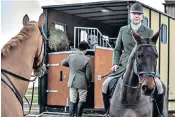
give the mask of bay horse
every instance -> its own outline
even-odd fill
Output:
[[[137,33],[133,32],[133,35],[132,35],[136,42],[136,44],[132,51],[128,60],[126,71],[122,77],[120,77],[115,89],[112,97],[111,102],[109,113],[110,117],[160,117],[160,113],[156,112],[154,113],[158,113],[153,115],[154,111],[153,111],[155,107],[158,112],[158,108],[153,106],[154,105],[153,100],[153,94],[155,94],[156,88],[155,82],[156,72],[156,70],[155,72],[158,55],[156,48],[156,44],[159,34],[160,29],[159,31],[150,38],[144,38],[138,35]],[[167,97],[165,85],[163,83],[165,97],[164,95],[164,106],[163,117],[168,117]],[[148,92],[150,93],[146,95],[147,91]]]
[[[27,90],[31,76],[32,70],[34,70],[34,75],[41,77],[44,73],[46,69],[43,60],[44,62],[45,50],[45,37],[42,28],[45,23],[45,17],[43,13],[39,16],[39,21],[37,22],[33,21],[29,21],[29,18],[27,14],[23,17],[23,27],[19,33],[8,42],[4,46],[1,51],[1,101],[2,99],[1,106],[1,116],[4,117],[22,117],[24,116],[23,109],[23,100],[22,100]]]

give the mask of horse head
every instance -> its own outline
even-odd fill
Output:
[[[44,34],[42,29],[44,24],[45,24],[45,17],[43,13],[42,13],[39,18],[38,22],[35,22],[31,21],[30,23],[28,15],[25,15],[23,18],[23,26],[26,27],[32,24],[33,25],[36,27],[38,27],[39,34],[38,41],[37,46],[38,44],[37,49],[35,55],[33,66],[34,71],[34,75],[37,76],[41,77],[44,73],[45,73],[46,69],[44,62],[45,56],[45,42],[46,38],[45,34]]]
[[[95,35],[95,32],[93,32],[89,34],[87,40],[88,43],[91,49],[94,49],[97,45],[98,47],[98,36]]]
[[[133,31],[133,36],[136,42],[136,45],[132,52],[133,58],[133,65],[134,73],[138,76],[139,80],[138,80],[141,85],[141,88],[144,95],[151,95],[155,88],[155,81],[154,79],[156,75],[156,70],[158,55],[156,47],[156,43],[159,35],[159,31],[156,33],[151,37],[146,38],[142,37],[136,33],[134,32]]]

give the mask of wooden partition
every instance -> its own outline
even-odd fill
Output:
[[[47,104],[49,105],[64,106],[68,103],[69,95],[69,88],[67,86],[69,74],[69,68],[61,65],[62,60],[67,57],[70,53],[71,52],[57,52],[55,53],[50,53],[49,56],[49,66],[48,77],[48,81],[47,98]],[[63,80],[61,82],[60,77],[62,71],[62,76]],[[56,65],[60,64],[59,65],[59,66]]]
[[[51,53],[49,55],[49,63],[48,80],[47,99],[47,105],[64,106],[65,106],[68,104],[69,100],[69,89],[67,86],[69,75],[69,68],[61,65],[62,60],[68,56],[73,51],[69,51],[65,52],[61,52]],[[86,107],[96,108],[105,108],[103,107],[102,94],[102,85],[104,81],[106,78],[101,79],[103,80],[98,80],[98,76],[100,75],[101,76],[107,74],[112,66],[112,49],[97,47],[95,51],[95,56],[88,56],[91,58],[92,64],[92,87],[88,89],[88,94],[87,98]],[[61,74],[62,71],[62,81],[60,80]],[[59,67],[58,65],[59,63]]]
[[[113,50],[112,49],[97,47],[95,51],[95,66],[94,87],[95,92],[94,101],[94,108],[105,108],[103,107],[102,94],[102,85],[104,81],[107,78],[104,78],[100,80],[98,80],[98,76],[101,76],[106,74],[111,71],[110,70],[110,69],[112,66],[112,54]]]
[[[48,80],[47,97],[47,105],[63,106],[67,106],[69,102],[69,88],[67,87],[69,75],[69,67],[65,67],[61,65],[62,60],[66,58],[68,55],[72,53],[72,51],[67,51],[63,52],[59,52],[51,53],[49,55],[49,63]],[[91,87],[93,88],[89,88],[87,100],[88,103],[86,104],[87,106],[85,107],[93,107],[94,105],[92,97],[94,96],[94,86]],[[91,59],[92,66],[91,64],[92,70],[92,76],[94,76],[94,56],[90,56],[88,55]],[[94,83],[94,77],[92,77],[92,86]],[[61,76],[62,73],[62,81],[60,80]],[[59,63],[59,67],[58,65]],[[87,105],[88,104],[90,105]]]

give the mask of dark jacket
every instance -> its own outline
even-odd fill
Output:
[[[70,68],[70,72],[69,76],[68,87],[72,87],[82,89],[87,89],[90,85],[92,77],[91,66],[90,58],[86,56],[82,53],[80,52],[76,52],[78,53],[71,54],[65,59],[62,61],[62,65]]]
[[[113,65],[115,65],[115,64],[119,66],[119,67],[116,72],[115,74],[117,74],[121,72],[125,71],[127,63],[128,63],[128,59],[132,50],[133,49],[135,45],[135,41],[132,37],[131,27],[132,26],[129,25],[121,27],[119,32],[115,47],[113,53]],[[150,29],[146,27],[142,24],[138,30],[137,32],[140,36],[145,37],[149,37],[153,36],[153,30]]]

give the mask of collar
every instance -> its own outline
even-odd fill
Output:
[[[131,24],[130,24],[133,30],[137,32],[139,29],[141,25],[141,23],[140,23],[136,25],[131,22]]]
[[[142,23],[137,32],[140,33],[138,32],[143,32],[145,29],[145,27]],[[132,30],[130,23],[128,26],[127,24],[127,30],[128,34],[132,35],[131,29]]]

